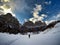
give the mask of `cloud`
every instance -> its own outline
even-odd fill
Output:
[[[46,0],[45,4],[47,5],[51,4],[51,1],[49,1],[47,2]]]
[[[10,0],[4,0],[4,2],[10,2]]]
[[[60,13],[59,13],[55,16],[53,17],[57,19],[60,18]]]
[[[38,18],[40,16],[38,14],[40,13],[38,12],[42,10],[42,6],[41,5],[37,5],[36,3],[36,8],[34,8],[33,15],[33,17]]]
[[[1,10],[0,10],[0,14],[2,11],[3,14],[10,13],[13,15],[11,16],[15,16],[15,15],[12,10],[11,6],[9,4],[10,0],[1,0],[2,4],[3,3],[0,7],[0,9],[3,9]]]
[[[26,22],[29,20],[25,19],[23,20]]]
[[[10,2],[10,0],[0,0],[2,2]]]
[[[34,23],[37,21],[42,21],[43,22],[44,17],[46,17],[48,16],[44,14],[40,14],[42,15],[36,18],[35,17],[28,19]]]
[[[60,20],[60,13],[59,13],[56,15],[52,16],[49,20],[45,21],[47,25],[52,22],[55,21]]]
[[[45,18],[43,17],[47,17],[47,15],[45,14],[41,14],[41,16],[39,16],[39,10],[41,12],[42,9],[42,5],[40,5],[36,4],[36,6],[33,10],[33,18],[28,19],[34,23],[37,21],[41,21]]]
[[[20,13],[24,11],[26,9],[28,9],[28,7],[25,1],[26,0],[0,0],[1,4],[0,2],[0,8],[4,10],[1,10],[0,12],[4,11],[2,12],[4,13],[8,13],[8,12],[12,13],[13,16],[16,16],[15,13],[16,15],[16,12]]]
[[[55,20],[48,20],[50,21],[45,21],[45,22],[47,25],[51,23],[52,22],[57,21]]]
[[[58,13],[58,14],[51,17],[51,19],[58,20],[60,20],[60,13]]]
[[[30,8],[26,5],[28,4],[24,1],[26,0],[14,0],[10,2],[11,7],[13,12],[19,12],[20,13],[25,11],[23,10]],[[13,6],[12,7],[12,5],[13,5]]]

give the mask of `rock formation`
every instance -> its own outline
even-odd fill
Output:
[[[14,17],[13,18],[12,14],[8,13],[4,15],[2,15],[4,14],[0,15],[0,32],[5,32],[15,34],[19,33],[23,34],[27,34],[28,32],[32,32],[32,33],[36,32],[39,33],[37,32],[41,31],[39,32],[44,31],[49,28],[53,28],[57,23],[60,23],[60,20],[54,21],[52,22],[48,25],[47,26],[45,22],[38,21],[34,23],[30,21],[25,22],[23,25],[20,24],[18,20]]]
[[[19,30],[20,26],[19,22],[16,18],[11,15],[13,14],[8,13],[4,15],[0,15],[0,32],[6,32],[15,33],[19,32],[16,30]]]

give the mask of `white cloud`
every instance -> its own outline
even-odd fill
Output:
[[[45,18],[43,17],[47,17],[47,15],[43,14],[42,13],[40,17],[39,15],[38,21],[41,21]]]
[[[56,14],[58,15],[54,17],[56,18],[60,18],[60,13],[58,14]]]
[[[6,14],[6,13],[11,13],[13,17],[14,16],[15,17],[16,15],[13,13],[11,6],[9,5],[10,0],[1,0],[2,3],[4,3],[0,6],[0,9],[2,9],[2,10],[0,10],[0,11],[2,11],[0,12],[1,15],[3,13],[3,14]],[[3,12],[1,13],[1,12]]]
[[[48,20],[50,21],[45,21],[45,22],[47,25],[51,23],[52,22],[57,21],[55,20]]]
[[[48,16],[44,14],[40,15],[43,17],[47,17]]]
[[[11,7],[13,12],[17,11],[17,12],[21,13],[22,11],[23,13],[25,9],[29,9],[29,8],[26,3],[25,0],[14,0],[10,2]],[[12,7],[12,5],[13,5],[13,6]]]
[[[23,20],[26,22],[29,20],[25,19]]]
[[[47,2],[46,0],[45,4],[47,5],[51,4],[51,1],[49,1]]]
[[[36,6],[33,11],[33,18],[28,19],[34,23],[37,21],[41,21],[45,18],[43,17],[47,17],[47,15],[43,14],[42,13],[40,17],[39,14],[39,10],[41,13],[42,7],[41,5],[37,5],[36,3]]]
[[[43,21],[44,18],[48,16],[44,14],[41,14],[41,16],[30,18],[31,19],[28,19],[34,23],[37,21]]]
[[[27,10],[28,8],[28,7],[25,1],[26,0],[1,0],[2,4],[0,2],[0,8],[3,9],[3,13],[9,13],[7,12],[13,13],[13,16],[17,16],[15,15],[14,15],[16,10],[18,12],[20,13],[24,11],[26,7]]]
[[[38,18],[40,16],[38,14],[40,13],[38,12],[42,10],[42,6],[41,5],[37,5],[36,3],[36,8],[34,8],[33,13],[33,17]]]
[[[58,14],[51,17],[50,19],[55,20],[60,20],[60,13],[58,13]]]
[[[55,21],[60,20],[60,13],[58,13],[58,14],[53,16],[47,21],[45,21],[47,25],[52,22]]]
[[[4,0],[4,2],[10,2],[10,0]]]

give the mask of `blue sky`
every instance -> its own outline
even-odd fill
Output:
[[[24,0],[25,1],[25,5],[27,5],[27,7],[25,7],[23,11],[20,12],[20,10],[15,10],[15,13],[20,22],[23,23],[24,21],[24,19],[28,19],[34,16],[32,14],[31,12],[33,11],[33,8],[35,8],[35,4],[43,5],[42,6],[42,11],[38,13],[40,14],[38,15],[45,14],[48,16],[48,17],[43,20],[48,20],[52,17],[58,14],[59,12],[60,14],[60,0]],[[49,1],[51,1],[51,4],[45,4],[45,2],[49,3]],[[24,5],[23,6],[24,8]],[[17,6],[17,8],[18,8],[18,7]]]
[[[20,23],[24,24],[22,23],[24,23],[24,19],[29,19],[33,17],[32,11],[34,11],[32,10],[36,7],[36,3],[37,5],[41,5],[42,6],[42,10],[38,12],[40,13],[38,15],[40,16],[42,14],[46,14],[47,15],[46,19],[45,17],[43,21],[47,20],[51,20],[51,18],[52,18],[58,14],[60,13],[60,0],[9,0],[12,2],[9,2],[9,4],[12,8],[13,6],[12,10],[15,14]],[[0,2],[0,5],[4,4]],[[7,2],[6,4],[8,4]],[[2,0],[0,0],[0,1],[1,1]]]

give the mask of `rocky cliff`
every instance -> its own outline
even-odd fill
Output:
[[[20,26],[19,22],[16,18],[11,15],[13,14],[8,13],[4,15],[0,15],[0,32],[4,32],[17,33],[19,30]]]
[[[27,34],[28,32],[32,32],[32,33],[37,32],[41,31],[39,32],[44,31],[49,28],[53,28],[57,23],[60,23],[60,20],[54,21],[47,25],[45,22],[38,21],[34,23],[30,21],[25,22],[23,25],[20,24],[18,20],[14,17],[13,18],[12,14],[8,13],[4,15],[2,15],[4,14],[0,15],[0,32],[4,32],[16,34],[19,33],[23,34]]]

